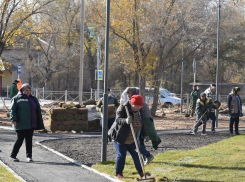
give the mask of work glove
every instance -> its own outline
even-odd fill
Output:
[[[145,136],[145,138],[144,136],[145,142],[149,142],[150,138],[149,140],[149,136]]]
[[[132,117],[128,117],[127,119],[126,117],[126,122],[127,124],[131,124],[133,120],[132,121]]]

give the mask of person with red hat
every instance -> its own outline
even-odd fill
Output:
[[[144,142],[148,142],[150,139],[152,143],[152,147],[156,150],[157,150],[158,146],[161,142],[161,140],[157,133],[154,125],[154,121],[151,115],[150,110],[147,104],[144,101],[144,104],[140,110],[142,117],[143,124],[141,132],[139,137],[140,143],[140,151],[143,157],[144,161],[144,165],[146,165],[150,163],[154,158],[154,156],[147,150]],[[126,92],[129,99],[131,100],[132,96],[134,95],[138,95],[139,93],[139,89],[134,87],[128,87]]]
[[[142,122],[140,110],[144,103],[142,96],[138,95],[133,95],[130,101],[129,101],[124,104],[119,106],[116,113],[116,118],[114,123],[108,133],[108,134],[111,138],[113,141],[114,147],[117,153],[116,160],[115,174],[117,178],[124,178],[123,173],[127,152],[127,151],[130,153],[135,165],[135,167],[140,177],[143,177],[143,173],[138,155],[136,149],[136,144],[135,146],[133,135],[131,131],[130,124],[132,123],[134,131],[136,137],[140,133],[142,126]],[[126,111],[126,110],[126,106],[129,112],[130,116],[129,118]],[[137,139],[138,141],[138,136]]]

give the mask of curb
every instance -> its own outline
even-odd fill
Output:
[[[26,182],[23,178],[16,173],[9,167],[0,160],[0,165],[2,165],[4,167],[18,179],[23,182]]]
[[[105,173],[100,172],[92,168],[78,162],[73,159],[68,157],[63,154],[40,143],[40,142],[47,141],[49,140],[43,140],[41,141],[34,142],[38,145],[58,155],[69,161],[74,164],[88,170],[100,175],[101,176],[102,176],[114,182],[123,182],[120,180],[116,179]]]

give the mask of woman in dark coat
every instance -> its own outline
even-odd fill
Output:
[[[127,151],[129,152],[134,162],[136,169],[141,178],[142,176],[143,178],[143,171],[141,167],[140,161],[136,150],[136,147],[130,126],[130,123],[132,123],[134,129],[135,135],[136,135],[138,140],[138,138],[139,134],[142,127],[142,121],[140,111],[139,111],[143,105],[144,104],[143,99],[140,95],[133,95],[130,101],[126,102],[124,105],[120,105],[117,110],[116,117],[116,119],[114,123],[108,133],[112,140],[117,154],[116,161],[116,166],[115,173],[117,178],[124,178],[123,173],[126,157]],[[128,108],[130,116],[129,118],[127,115],[126,108]]]
[[[230,134],[233,135],[233,126],[235,122],[235,134],[237,135],[241,134],[239,132],[239,117],[241,117],[243,116],[242,111],[242,105],[241,100],[239,95],[240,89],[239,87],[234,87],[228,97],[228,104],[229,112],[230,122],[229,126]]]
[[[25,138],[26,149],[26,153],[27,161],[29,162],[33,161],[32,158],[32,141],[34,130],[37,130],[44,129],[43,119],[42,118],[40,105],[37,98],[36,97],[31,95],[31,87],[29,84],[25,83],[26,84],[23,84],[20,90],[20,93],[14,97],[11,101],[10,112],[10,119],[12,122],[13,129],[15,130],[17,135],[17,139],[14,145],[11,153],[10,160],[17,162],[19,161],[16,157],[19,151],[19,150],[23,143],[23,142]]]

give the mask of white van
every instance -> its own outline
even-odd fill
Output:
[[[174,95],[169,96],[169,93],[171,93],[171,92],[167,93],[167,91],[165,94],[164,90],[161,89],[161,91],[159,91],[159,104],[164,105],[162,104],[170,105],[168,106],[179,104],[181,103],[181,99],[177,97],[176,98],[176,93],[174,97]],[[153,92],[151,92],[151,94],[147,94],[148,90],[150,92],[150,91],[154,90],[153,89],[149,90],[147,89],[149,88],[146,88],[146,92],[145,101],[148,105],[149,104],[153,103],[153,98],[152,96]],[[129,98],[127,96],[126,92],[129,87],[127,87],[123,92],[121,95],[120,102],[120,104],[123,104],[129,100]],[[137,87],[133,87],[138,89],[140,88]],[[174,94],[173,92],[172,94]]]

